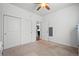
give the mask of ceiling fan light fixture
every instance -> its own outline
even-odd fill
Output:
[[[41,3],[41,8],[44,8],[48,5],[46,3]]]
[[[37,7],[37,11],[41,8],[45,9],[50,10],[50,6],[49,8],[48,3],[40,3],[38,9]]]

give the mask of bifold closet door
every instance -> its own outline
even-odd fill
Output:
[[[4,49],[5,49],[9,48],[14,47],[21,44],[21,19],[17,17],[11,16],[4,16]]]

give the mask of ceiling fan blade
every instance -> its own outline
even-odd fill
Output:
[[[41,7],[40,5],[37,9],[37,12]]]
[[[45,6],[46,8],[46,9],[50,10],[49,6]]]

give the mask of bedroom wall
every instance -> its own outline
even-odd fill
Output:
[[[46,40],[47,40],[58,43],[70,46],[75,47],[77,47],[77,27],[76,29],[78,22],[79,18],[79,14],[78,9],[79,11],[79,5],[73,5],[68,7],[67,7],[63,9],[59,10],[55,12],[52,12],[52,13],[45,16],[43,21],[42,24],[42,37]],[[53,36],[51,37],[48,36],[48,29],[49,27],[53,27]]]
[[[0,4],[0,42],[2,39],[2,33],[1,35],[2,31],[2,11],[3,7],[2,9],[2,4]]]

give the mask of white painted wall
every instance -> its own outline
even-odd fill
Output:
[[[79,44],[79,23],[77,26],[77,35],[78,33],[77,37],[78,41],[78,46]]]
[[[45,17],[42,19],[41,26],[41,31],[42,39],[44,40],[48,40],[48,22]]]
[[[50,41],[56,42],[62,44],[70,46],[77,47],[77,34],[76,25],[78,24],[79,16],[79,6],[73,5],[74,6],[70,6],[68,7],[55,12],[52,12],[52,13],[48,15],[43,18],[42,29],[42,37]],[[48,35],[48,27],[53,27],[53,37],[46,36]]]
[[[20,8],[10,4],[2,4],[3,5],[3,11],[2,12],[3,12],[3,14],[1,14],[1,12],[0,12],[0,18],[3,17],[3,15],[12,15],[12,16],[20,17],[21,18],[21,26],[22,26],[21,33],[22,36],[21,36],[21,40],[22,40],[21,44],[26,44],[27,43],[33,42],[36,41],[36,23],[38,20],[41,20],[41,17],[36,14]],[[29,30],[27,30],[27,26],[29,27],[28,21],[30,22],[31,26],[30,28],[33,31],[29,32]],[[26,34],[24,35],[25,32],[29,34],[30,33],[30,37],[28,37],[28,35],[27,35]],[[3,25],[1,25],[1,23],[0,23],[0,28],[2,28],[3,27]],[[2,22],[3,21],[3,19],[0,19],[0,22]],[[31,37],[32,39],[29,41],[29,38]],[[26,38],[28,38],[28,39],[24,39],[26,35]],[[1,11],[1,7],[0,7],[0,11]],[[1,34],[0,34],[0,38],[1,38]],[[25,28],[26,27],[26,30],[24,30]],[[27,23],[27,24],[24,24]],[[28,25],[26,26],[26,25]],[[2,15],[2,16],[1,15]],[[1,20],[2,20],[2,21]],[[1,30],[1,29],[0,29]],[[2,29],[3,30],[3,29]],[[0,32],[1,33],[1,32]]]
[[[2,39],[2,4],[0,4],[0,42]]]

